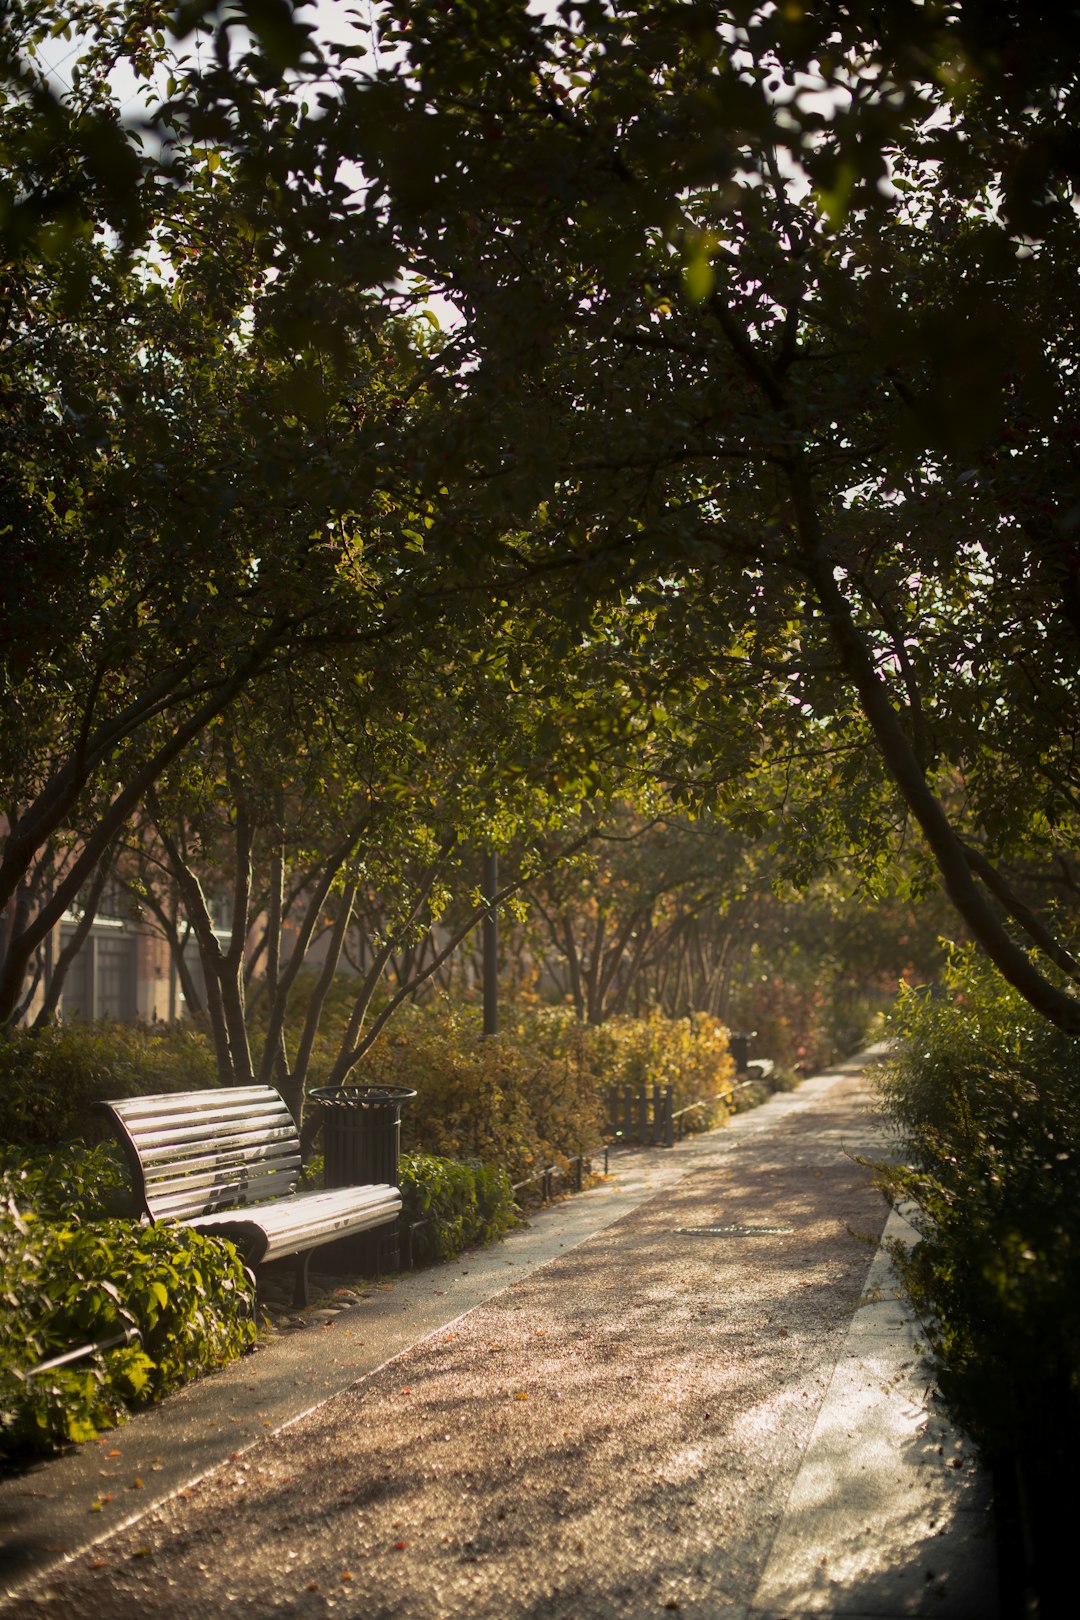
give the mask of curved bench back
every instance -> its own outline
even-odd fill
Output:
[[[299,1137],[291,1115],[280,1094],[269,1086],[247,1086],[124,1099],[95,1105],[110,1119],[128,1158],[137,1191],[151,1219],[187,1219],[272,1198],[287,1197],[295,1191],[301,1164]]]

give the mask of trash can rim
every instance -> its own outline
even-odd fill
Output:
[[[362,1086],[324,1087],[314,1088],[309,1094],[310,1099],[321,1104],[347,1104],[373,1102],[402,1103],[415,1098],[418,1094],[415,1088],[391,1085],[369,1085]]]

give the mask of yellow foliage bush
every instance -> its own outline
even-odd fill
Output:
[[[403,1111],[403,1144],[408,1150],[458,1158],[477,1158],[505,1167],[516,1182],[548,1164],[560,1164],[597,1146],[604,1135],[608,1086],[672,1086],[676,1110],[703,1099],[707,1105],[689,1118],[695,1128],[722,1122],[729,1110],[734,1071],[724,1024],[703,1014],[672,1021],[657,1014],[643,1019],[615,1018],[600,1026],[582,1025],[568,1008],[541,1007],[507,1019],[496,1039],[481,1038],[476,1009],[440,1003],[414,1008],[397,1018],[369,1051],[355,1079],[361,1083],[408,1085],[419,1094]]]

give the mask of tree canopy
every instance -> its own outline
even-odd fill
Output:
[[[965,923],[1005,975],[1048,1017],[1077,1033],[1076,962],[1050,918],[1038,917],[1006,873],[1020,855],[1073,865],[1080,498],[1076,460],[1076,21],[1003,6],[714,6],[645,1],[624,7],[566,4],[543,14],[499,5],[387,6],[382,38],[400,54],[391,66],[339,83],[321,150],[357,162],[367,178],[364,206],[327,219],[344,263],[375,239],[458,309],[469,366],[446,382],[437,476],[476,499],[475,546],[521,590],[571,569],[584,599],[607,603],[628,626],[624,647],[651,672],[693,669],[701,692],[673,716],[670,776],[694,798],[724,778],[801,760],[797,798],[818,835],[845,836],[875,862],[913,825]]]
[[[10,654],[4,895],[24,908],[1,999],[11,1015],[35,945],[151,786],[253,681],[330,647],[425,637],[456,653],[483,640],[500,693],[547,694],[527,737],[555,792],[599,792],[603,765],[635,771],[690,812],[716,811],[751,833],[771,825],[788,876],[852,862],[880,890],[914,839],[924,883],[940,880],[974,938],[1036,1009],[1071,1033],[1080,1033],[1075,956],[1076,686],[1080,657],[1080,467],[1076,464],[1078,14],[1006,0],[804,6],[587,0],[539,9],[493,0],[392,0],[343,40],[317,40],[311,7],[249,2],[221,8],[86,4],[71,21],[92,40],[65,94],[30,54],[63,16],[25,5],[3,60],[5,383],[16,423],[2,493],[14,561],[9,586],[26,628]],[[112,85],[121,58],[142,78],[144,111],[122,112]],[[79,822],[67,867],[52,880],[56,838]]]

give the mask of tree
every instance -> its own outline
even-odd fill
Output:
[[[565,988],[580,1021],[599,1025],[609,1016],[654,1005],[675,1017],[698,1011],[724,1017],[734,950],[742,931],[749,925],[765,878],[751,846],[708,818],[692,823],[659,814],[648,820],[624,806],[607,818],[578,860],[556,868],[543,882],[529,885],[528,897],[544,928],[547,974]]]
[[[801,7],[570,0],[544,15],[497,0],[389,3],[380,18],[385,54],[372,62],[364,34],[314,54],[301,15],[252,1],[235,12],[194,4],[180,19],[217,28],[206,62],[188,64],[151,122],[180,157],[138,167],[143,196],[168,199],[167,258],[212,241],[214,259],[185,260],[184,282],[249,331],[263,413],[240,415],[249,456],[241,482],[274,512],[273,456],[311,471],[302,549],[328,513],[349,513],[378,579],[351,560],[363,634],[385,636],[392,607],[474,626],[492,612],[544,627],[546,666],[602,653],[616,679],[594,729],[649,738],[649,768],[686,803],[721,808],[741,825],[780,820],[793,868],[836,847],[878,874],[912,830],[971,933],[1038,1011],[1073,1033],[1080,1029],[1069,933],[1009,881],[1016,858],[1071,861],[1077,813],[1073,744],[1080,590],[1078,469],[1058,447],[1075,443],[1077,19],[985,0]],[[341,634],[318,614],[344,585],[323,553],[321,589],[299,600],[291,563],[300,528],[283,512],[273,585],[236,538],[230,676],[244,686],[290,636]],[[18,89],[14,166],[34,202],[19,240],[41,251],[60,217],[81,134],[71,106],[28,83],[23,59],[6,59]],[[395,315],[435,290],[456,306],[460,324],[425,350]],[[128,261],[98,246],[89,274],[45,270],[79,311]],[[400,384],[371,415],[355,384],[396,329]],[[15,884],[30,884],[42,839],[9,837]],[[163,698],[198,732],[209,687]],[[148,239],[144,211],[118,240]],[[72,788],[99,785],[106,754]],[[59,117],[60,137],[42,147],[37,135]],[[147,780],[122,762],[133,796]]]
[[[1079,469],[1055,449],[1075,442],[1076,110],[1076,24],[987,5],[730,8],[649,0],[616,9],[568,2],[548,16],[491,4],[388,6],[399,65],[340,82],[321,149],[327,159],[359,159],[368,178],[364,206],[335,220],[342,256],[374,240],[458,306],[471,368],[442,383],[449,432],[435,411],[429,478],[474,494],[477,531],[495,575],[519,591],[573,569],[583,595],[626,609],[628,654],[665,665],[672,626],[708,688],[708,704],[743,733],[759,728],[759,761],[804,757],[822,831],[857,825],[866,788],[892,795],[891,823],[915,828],[964,924],[1003,973],[1046,1018],[1080,1034],[1079,966],[1051,916],[1036,916],[1004,875],[1022,839],[1048,860],[1074,847]],[[679,719],[670,764],[699,796],[715,789],[692,708]],[[881,830],[864,822],[853,840],[880,861]],[[1002,57],[1003,26],[1025,34],[1022,51]]]
[[[396,632],[398,603],[411,592],[407,527],[423,518],[393,489],[395,442],[409,435],[399,356],[423,365],[408,331],[376,300],[335,290],[332,342],[304,342],[291,322],[269,262],[282,247],[271,191],[252,204],[227,154],[212,144],[208,104],[191,89],[196,66],[169,53],[158,6],[114,4],[61,10],[15,5],[0,64],[0,224],[6,257],[0,288],[3,346],[0,369],[8,429],[0,455],[0,510],[6,562],[0,621],[5,699],[0,747],[0,1022],[18,1021],[28,1006],[41,945],[78,895],[83,899],[132,814],[166,773],[258,682],[282,681],[298,661],[340,647],[389,642]],[[273,8],[251,4],[244,15],[270,39],[232,68],[238,105],[270,141],[297,116],[293,97],[273,95],[294,57],[273,31]],[[122,63],[143,79],[162,156],[146,157],[133,116],[122,113],[114,80]],[[64,93],[33,54],[51,33],[85,31]]]
[[[485,844],[508,849],[499,901],[584,842],[596,824],[595,758],[583,765],[588,733],[567,723],[558,740],[537,748],[536,735],[549,725],[540,670],[517,694],[499,687],[492,674],[510,648],[516,661],[527,655],[529,626],[513,621],[490,631],[483,647],[460,638],[455,617],[438,642],[428,621],[419,635],[310,653],[238,699],[147,792],[121,861],[134,899],[154,916],[182,966],[189,936],[198,956],[201,984],[187,974],[188,1004],[207,1021],[223,1082],[239,1084],[256,1079],[279,1086],[299,1120],[314,1062],[332,1084],[344,1084],[393,1013],[426,985],[482,920],[488,907],[478,892],[478,849]],[[590,695],[583,666],[559,671],[559,705]],[[563,773],[557,796],[547,782],[551,771]]]

